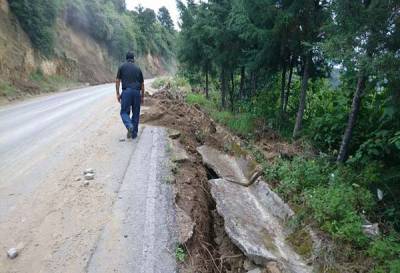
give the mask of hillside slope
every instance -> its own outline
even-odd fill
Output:
[[[21,26],[17,18],[11,11],[7,0],[0,0],[0,99],[12,100],[27,94],[35,94],[45,91],[53,91],[50,89],[64,88],[73,83],[84,83],[95,84],[109,82],[114,79],[116,67],[121,60],[117,60],[110,55],[107,46],[96,40],[85,31],[81,31],[79,26],[72,26],[67,23],[67,10],[60,11],[54,30],[55,34],[55,53],[52,57],[46,58],[33,46],[27,34]],[[166,73],[167,69],[165,60],[160,56],[149,53],[137,59],[147,77]],[[53,81],[55,86],[44,88],[40,81]]]

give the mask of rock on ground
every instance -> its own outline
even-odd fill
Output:
[[[289,207],[273,192],[270,189],[266,183],[260,180],[249,187],[244,187],[234,183],[231,183],[223,179],[217,179],[208,181],[211,185],[211,193],[216,202],[218,213],[225,219],[225,230],[231,239],[245,254],[250,259],[256,264],[266,266],[275,261],[283,269],[282,272],[299,273],[308,273],[312,272],[312,268],[306,265],[306,262],[290,247],[286,241],[286,236],[283,221],[293,214]]]
[[[194,230],[195,224],[192,219],[188,216],[186,212],[180,208],[181,207],[176,206],[176,220],[179,231],[178,238],[179,243],[183,245],[184,244],[193,236],[193,232]]]
[[[87,180],[94,180],[95,176],[93,173],[88,173],[86,174],[85,174],[84,178]]]
[[[7,251],[7,256],[11,259],[13,259],[17,257],[18,255],[19,254],[17,249],[16,248],[12,248]]]
[[[258,171],[258,166],[253,162],[244,157],[238,158],[222,153],[215,149],[211,147],[205,145],[196,149],[202,157],[204,165],[214,170],[218,176],[223,178],[228,181],[239,184],[244,186],[248,186],[255,182],[254,176]]]
[[[172,161],[178,163],[182,163],[190,159],[187,153],[178,140],[172,139],[170,142],[170,143],[172,147]]]

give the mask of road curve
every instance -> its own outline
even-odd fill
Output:
[[[73,273],[86,272],[135,272],[140,273],[177,272],[174,256],[175,236],[174,214],[171,185],[165,183],[168,173],[165,130],[161,128],[142,126],[138,140],[122,142],[118,140],[126,135],[119,117],[119,107],[115,100],[113,85],[101,85],[60,93],[6,106],[0,108],[0,252],[0,273],[57,272]],[[86,185],[81,174],[87,168],[93,168],[96,172],[95,180]],[[6,251],[16,246],[21,254],[12,261],[6,257]]]

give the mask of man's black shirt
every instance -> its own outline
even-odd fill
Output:
[[[121,80],[122,82],[122,88],[123,90],[129,88],[131,88],[135,90],[140,90],[142,85],[144,81],[143,75],[141,70],[137,65],[132,62],[127,62],[125,63],[119,67],[117,75],[117,79]]]

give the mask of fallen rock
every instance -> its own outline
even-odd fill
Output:
[[[182,163],[190,159],[186,151],[179,142],[178,140],[171,140],[172,152],[172,161],[178,163]]]
[[[81,181],[81,177],[77,177],[76,179],[75,177],[75,181],[78,181],[76,182]]]
[[[85,170],[83,174],[85,175],[88,174],[94,174],[94,169],[90,168],[89,168]]]
[[[7,251],[7,256],[11,259],[15,259],[19,254],[17,249],[16,248],[12,248]]]
[[[312,273],[312,268],[294,250],[286,241],[285,227],[284,222],[295,213],[270,189],[266,183],[260,180],[248,187],[243,187],[238,184],[230,183],[224,179],[217,179],[208,181],[211,185],[211,192],[216,204],[218,213],[223,217],[225,229],[227,234],[235,245],[239,247],[246,256],[257,265],[266,266],[272,262],[274,262],[283,269],[282,272],[299,273]]]
[[[88,187],[90,185],[89,181],[86,181],[83,185],[84,187]]]
[[[365,224],[362,226],[363,232],[365,235],[371,238],[376,237],[380,235],[379,224],[377,223],[373,224]]]
[[[177,139],[181,136],[181,132],[177,130],[171,129],[169,129],[168,132],[170,138],[173,139]]]
[[[93,173],[87,173],[87,175],[86,173],[84,177],[85,179],[86,180],[94,180],[95,176],[95,174]]]
[[[214,171],[219,177],[223,178],[227,181],[238,184],[244,186],[249,186],[255,182],[261,175],[260,167],[253,161],[243,156],[239,158],[234,157],[223,153],[211,147],[205,145],[196,149],[201,155],[203,160],[203,164]]]
[[[126,142],[126,139],[125,138],[121,138],[120,137],[119,142]]]
[[[176,219],[179,231],[179,233],[178,240],[180,244],[185,244],[193,235],[195,224],[190,217],[190,216],[187,215],[185,211],[180,208],[180,207],[176,206]]]

